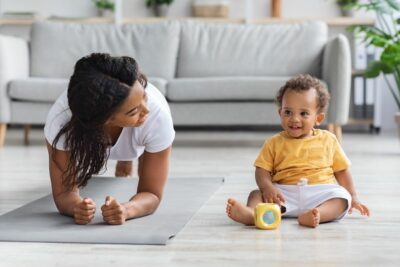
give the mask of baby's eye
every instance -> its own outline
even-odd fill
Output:
[[[302,117],[303,116],[304,117],[309,115],[309,113],[307,112],[302,112],[300,113]]]
[[[291,115],[291,111],[287,110],[285,110],[284,113],[286,115]]]

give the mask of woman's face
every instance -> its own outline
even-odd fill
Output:
[[[145,121],[149,112],[147,105],[147,95],[144,88],[140,83],[141,82],[136,81],[132,87],[130,88],[130,92],[128,96],[117,111],[115,112],[107,122],[110,125],[120,127],[137,127],[142,125]]]

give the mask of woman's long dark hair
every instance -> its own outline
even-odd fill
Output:
[[[71,190],[75,186],[81,187],[85,186],[93,174],[98,174],[104,167],[108,158],[108,149],[111,144],[111,140],[106,134],[104,128],[105,123],[124,101],[129,95],[130,89],[137,80],[146,88],[147,80],[145,76],[139,72],[138,66],[135,60],[129,57],[112,57],[108,54],[95,53],[82,58],[76,63],[73,75],[71,76],[68,88],[68,101],[72,116],[69,122],[64,125],[59,132],[53,142],[53,146],[52,157],[54,161],[55,149],[57,143],[62,135],[65,135],[65,149],[69,151],[69,163],[62,177],[62,184]]]

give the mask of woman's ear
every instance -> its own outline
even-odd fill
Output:
[[[318,113],[316,117],[316,125],[320,125],[325,118],[325,113]]]

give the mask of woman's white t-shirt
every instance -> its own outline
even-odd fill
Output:
[[[149,110],[148,117],[142,125],[138,127],[124,127],[116,143],[110,149],[109,159],[122,160],[130,160],[138,158],[145,151],[152,153],[159,152],[169,147],[173,142],[175,135],[170,109],[163,95],[149,82],[145,90],[148,97],[147,103]],[[71,118],[71,112],[68,103],[67,90],[65,90],[49,111],[44,129],[45,136],[48,143],[52,144],[56,136],[60,130]],[[65,141],[65,137],[61,135],[55,147],[60,150],[69,150],[64,145]]]

